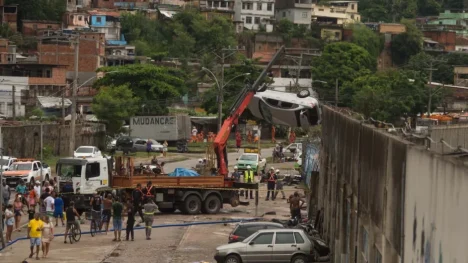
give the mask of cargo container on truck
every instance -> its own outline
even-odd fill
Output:
[[[162,143],[163,141],[171,142],[175,142],[181,140],[186,140],[190,139],[191,134],[191,125],[190,116],[135,116],[130,119],[130,136],[133,137],[153,139]]]

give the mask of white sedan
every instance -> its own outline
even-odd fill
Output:
[[[101,152],[97,147],[93,146],[79,146],[74,152],[74,157],[102,157],[102,153]]]

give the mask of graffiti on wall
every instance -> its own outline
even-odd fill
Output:
[[[313,172],[318,172],[319,170],[319,149],[317,145],[313,143],[309,142],[305,143],[304,152],[302,159],[303,164],[302,167],[303,178],[304,178],[306,183],[310,188],[311,186],[311,177]]]
[[[439,241],[438,257],[434,250],[436,246],[432,247],[432,242],[434,242],[434,232],[436,228],[434,223],[429,224],[430,228],[430,231],[426,232],[425,218],[423,215],[420,229],[422,229],[418,233],[418,220],[416,212],[416,205],[414,208],[413,231],[413,255],[417,256],[415,262],[428,263],[433,263],[437,262],[439,263],[443,263],[443,258],[442,243],[443,242]],[[418,236],[420,238],[420,242],[418,245]]]

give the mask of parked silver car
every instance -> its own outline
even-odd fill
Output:
[[[267,263],[275,262],[280,263],[303,263],[312,262],[314,250],[313,245],[304,231],[300,229],[269,229],[265,230],[260,230],[243,241],[220,246],[216,248],[215,260],[219,263],[258,263],[262,262]]]

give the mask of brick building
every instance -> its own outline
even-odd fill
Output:
[[[90,15],[86,12],[78,11],[68,11],[64,13],[62,20],[64,29],[73,30],[85,28],[89,27],[88,21],[89,22]]]
[[[17,32],[17,12],[18,8],[17,5],[6,5],[4,4],[4,0],[0,0],[0,15],[1,23],[4,24],[8,24],[10,28],[13,32]]]
[[[40,39],[38,45],[38,62],[42,64],[54,64],[66,66],[66,71],[74,71],[74,63],[75,47],[73,43],[72,37],[62,36],[52,36],[50,37],[45,37]],[[105,46],[105,39],[103,33],[91,32],[80,32],[79,56],[78,71],[81,72],[95,72],[97,68],[104,66]]]
[[[45,31],[55,31],[61,29],[61,23],[56,21],[33,20],[32,20],[22,20],[22,34],[26,36],[38,36],[43,35]]]
[[[15,64],[16,62],[16,45],[11,45],[10,46],[9,41],[10,40],[1,38],[0,41],[0,64]]]
[[[455,51],[456,41],[456,32],[452,31],[432,30],[430,31],[423,31],[424,38],[425,37],[430,39],[433,41],[437,42],[443,47],[444,51]]]

